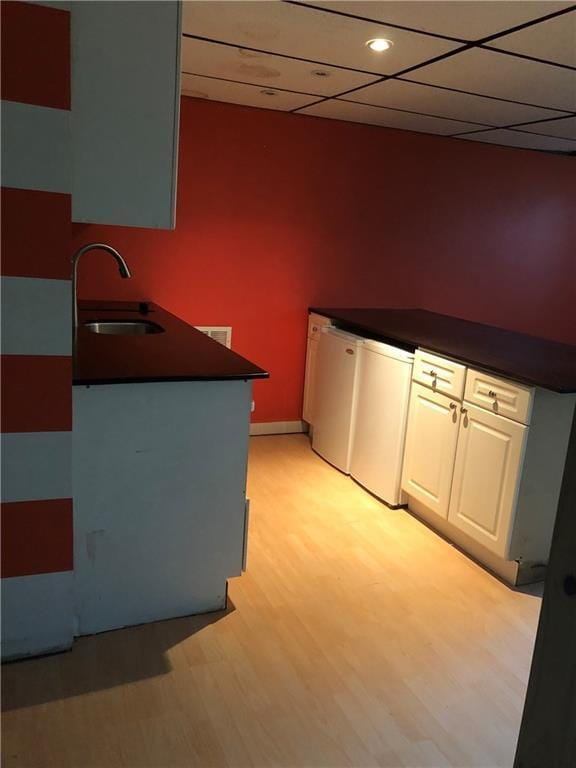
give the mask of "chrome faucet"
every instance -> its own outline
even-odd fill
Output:
[[[78,263],[83,254],[91,250],[103,250],[111,254],[115,259],[119,268],[120,276],[125,279],[131,277],[130,271],[126,262],[119,252],[109,245],[102,243],[93,243],[80,247],[72,258],[72,286],[73,308],[73,326],[74,338],[76,338],[78,323],[77,283],[77,277]]]

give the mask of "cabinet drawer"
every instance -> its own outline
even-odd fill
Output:
[[[466,378],[465,395],[466,401],[479,406],[493,413],[506,417],[523,424],[529,424],[530,422],[534,392],[533,388],[505,379],[498,378],[476,370],[468,369]]]
[[[429,387],[437,392],[445,394],[461,401],[463,394],[466,369],[464,365],[455,362],[438,356],[420,349],[415,351],[413,371],[413,380]]]
[[[308,336],[311,337],[318,338],[322,328],[332,326],[332,322],[329,318],[313,313],[309,313],[308,332]]]

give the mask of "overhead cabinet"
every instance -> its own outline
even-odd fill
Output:
[[[180,88],[181,3],[177,0],[117,1],[82,0],[71,4],[72,68],[72,220],[81,222],[170,229],[175,228],[176,186]]]
[[[574,397],[527,386],[466,367],[455,361],[447,360],[418,349],[415,356],[402,484],[409,497],[409,507],[474,556],[514,583],[537,576],[537,568],[547,561],[575,401]]]

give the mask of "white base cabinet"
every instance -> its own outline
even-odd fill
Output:
[[[313,427],[315,408],[315,395],[316,365],[319,340],[323,328],[331,327],[332,323],[330,319],[310,312],[309,318],[306,357],[302,418],[306,422]]]
[[[78,635],[83,635],[141,623],[225,608],[227,578],[240,575],[246,562],[247,506],[245,494],[251,393],[251,381],[149,382],[73,387],[73,462],[75,593]]]
[[[329,329],[320,339],[315,379],[315,401],[314,424],[312,439],[312,448],[323,458],[345,474],[349,474],[355,418],[358,384],[358,370],[359,352],[363,342],[360,337],[335,329]]]
[[[366,340],[360,348],[355,420],[350,467],[350,475],[360,484],[392,508],[406,505],[406,498],[400,487],[403,455],[404,451],[413,359],[413,354],[384,343]]]
[[[515,584],[521,571],[507,566],[514,560],[522,566],[521,580],[541,579],[548,557],[576,397],[533,388],[470,369],[461,376],[462,365],[418,350],[415,356],[402,484],[409,497],[409,508],[487,566]]]
[[[309,337],[307,343],[306,358],[305,377],[303,403],[302,419],[309,424],[313,424],[314,405],[314,401],[313,397],[315,385],[316,362],[319,342],[317,338],[313,337]]]
[[[402,485],[405,492],[418,500],[441,517],[447,517],[458,435],[459,406],[455,401],[418,383],[413,383],[411,391]]]
[[[504,558],[509,554],[510,538],[522,471],[522,462],[528,430],[527,426],[467,404],[461,411],[457,450],[448,515],[448,520],[484,546]]]

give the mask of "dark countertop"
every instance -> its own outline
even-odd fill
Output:
[[[267,372],[230,350],[152,302],[80,301],[78,334],[75,352],[73,381],[74,385],[208,380],[212,381],[269,378]],[[145,335],[114,335],[93,333],[82,326],[87,322],[118,319],[150,321],[161,326],[165,332]],[[141,310],[148,306],[148,312]]]
[[[407,349],[420,347],[517,381],[562,393],[576,393],[576,346],[569,345],[470,321],[418,309],[384,309],[329,308],[311,307],[310,311],[331,318],[338,327],[375,339],[395,343]]]

